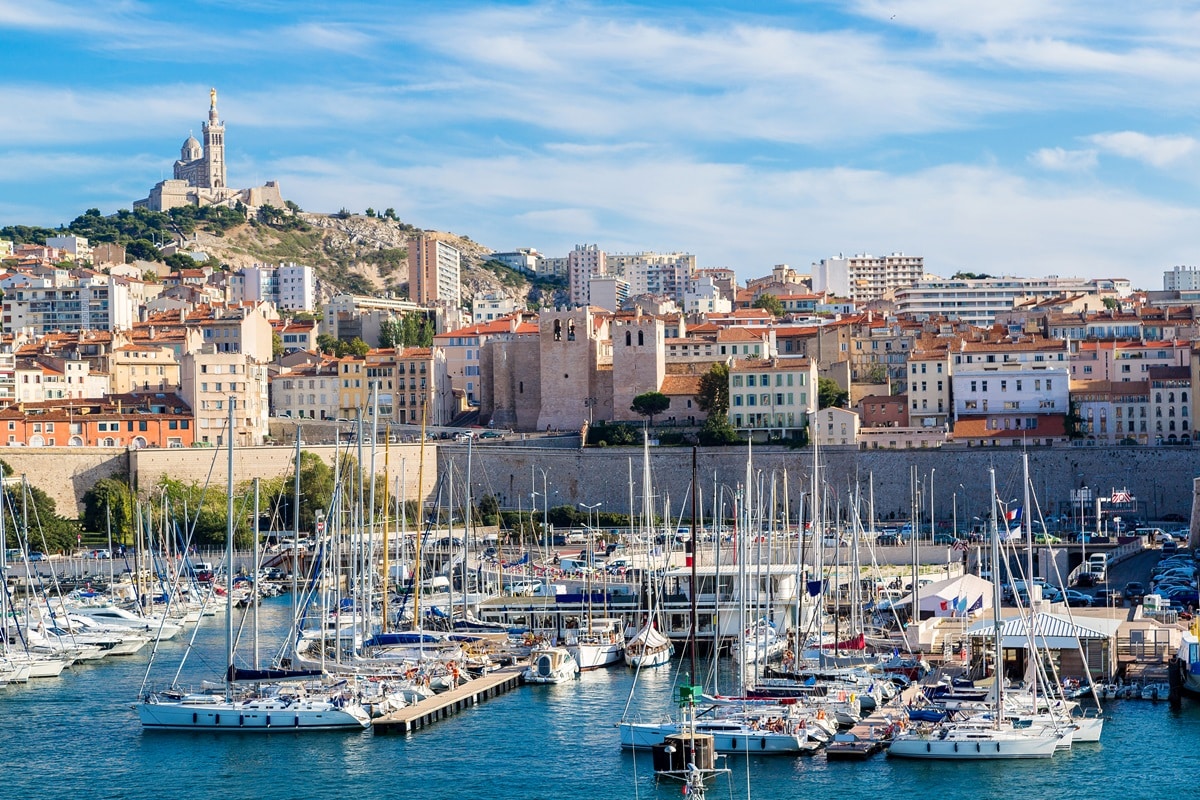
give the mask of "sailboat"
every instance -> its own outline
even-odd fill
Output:
[[[307,684],[298,679],[319,677],[320,673],[286,673],[280,670],[237,670],[233,657],[233,549],[234,533],[233,478],[234,398],[229,398],[228,451],[226,558],[226,652],[227,664],[222,694],[206,691],[195,693],[174,689],[146,692],[134,706],[144,730],[185,730],[202,729],[234,732],[241,731],[363,729],[370,725],[370,719],[345,680],[331,686]],[[237,681],[247,681],[255,684],[235,694]]]
[[[964,760],[1050,758],[1069,732],[1053,726],[1039,724],[1029,719],[1007,718],[1004,693],[1003,660],[1003,623],[1000,617],[999,583],[993,584],[994,689],[990,714],[956,722],[945,722],[935,725],[917,724],[897,735],[889,745],[888,756],[922,759]],[[997,514],[993,513],[991,534],[992,564],[1000,564],[999,537],[996,521]],[[995,473],[993,468],[990,472],[990,496],[994,503],[996,496]]]
[[[656,628],[656,620],[658,611],[656,585],[660,578],[652,566],[647,575],[649,613],[643,626],[625,643],[624,658],[627,665],[637,668],[657,667],[669,663],[674,653],[674,646],[670,639]],[[643,526],[649,529],[653,524],[653,507],[651,501],[650,467],[648,434],[643,430],[644,445],[643,458]]]

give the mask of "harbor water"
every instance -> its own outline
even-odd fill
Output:
[[[655,782],[649,755],[620,751],[615,723],[622,715],[635,675],[624,667],[588,673],[567,685],[522,687],[407,736],[371,733],[241,734],[143,732],[131,707],[149,659],[149,647],[141,655],[70,668],[59,678],[0,689],[4,769],[0,781],[0,797],[147,800],[184,796],[301,800],[352,797],[361,800],[425,797],[601,800],[680,797],[679,784]],[[1186,700],[1178,712],[1161,703],[1123,701],[1110,704],[1103,744],[1079,746],[1048,761],[949,763],[891,760],[881,755],[863,763],[825,761],[825,757],[726,759],[733,776],[710,787],[709,798],[828,798],[874,800],[879,797],[984,798],[1009,796],[1149,800],[1192,795],[1200,765],[1200,703]],[[223,618],[206,618],[184,672],[185,681],[217,680],[225,667]],[[674,675],[665,668],[639,676],[632,706],[647,713],[671,711]],[[162,643],[150,681],[160,685],[170,682],[187,642]],[[262,650],[268,652],[291,616],[284,597],[263,603],[261,617],[272,635]],[[242,631],[239,663],[249,664],[250,632]]]

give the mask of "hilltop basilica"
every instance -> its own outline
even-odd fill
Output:
[[[174,164],[173,179],[161,181],[151,190],[148,198],[135,202],[134,207],[145,207],[155,211],[165,211],[178,206],[193,205],[197,206],[220,205],[234,206],[239,202],[252,209],[265,204],[283,208],[284,203],[277,181],[269,181],[263,186],[246,189],[229,189],[226,179],[225,140],[225,125],[218,117],[216,89],[210,90],[210,107],[208,117],[202,128],[203,145],[191,134],[181,147],[180,158]]]

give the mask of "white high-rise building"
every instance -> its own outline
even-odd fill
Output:
[[[1164,291],[1191,291],[1200,290],[1200,267],[1194,266],[1176,266],[1164,272],[1163,285]]]
[[[912,285],[924,277],[923,257],[894,253],[887,256],[877,257],[866,254],[847,257],[841,255],[812,264],[812,279],[813,291],[817,293],[829,293],[858,302],[867,302],[882,299],[887,292]]]
[[[592,277],[601,277],[608,274],[606,253],[594,244],[589,245],[578,245],[567,255],[570,299],[572,305],[588,305],[590,301],[589,283]]]
[[[242,268],[232,277],[233,297],[235,301],[273,302],[279,309],[310,312],[316,308],[316,278],[312,267],[293,263],[285,263],[275,267],[260,265]]]

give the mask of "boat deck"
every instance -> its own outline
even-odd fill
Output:
[[[465,683],[460,686],[373,720],[373,727],[377,733],[410,733],[487,700],[509,691],[524,683],[522,674],[526,664],[511,665]]]

